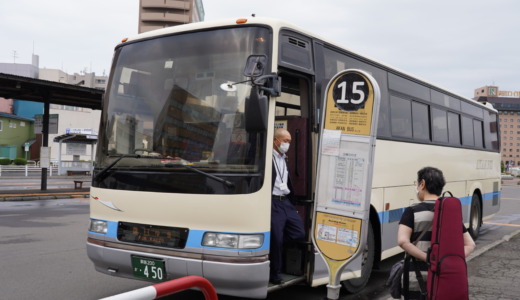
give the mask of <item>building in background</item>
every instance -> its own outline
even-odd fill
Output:
[[[34,159],[36,154],[32,146],[36,140],[35,141],[34,126],[34,120],[7,113],[0,112],[0,158],[9,158],[11,161],[17,158]]]
[[[8,99],[0,98],[0,112],[12,114],[26,118],[34,118],[34,115],[43,112],[43,103],[27,101],[21,101],[17,99]],[[0,72],[3,73],[37,79],[39,78],[39,59],[38,55],[33,54],[31,64],[15,63],[0,63]],[[11,110],[6,108],[10,106]]]
[[[30,78],[38,78],[39,72],[39,56],[32,53],[32,64],[8,63],[0,63],[0,72],[2,73],[14,75],[22,76]]]
[[[20,151],[29,140],[30,146],[30,159],[39,160],[39,148],[42,144],[41,123],[41,117],[43,113],[43,103],[27,101],[20,99],[6,99],[0,98],[0,113],[4,113],[3,130],[0,134],[0,145],[7,149],[17,149],[16,155],[23,158],[25,153]],[[48,139],[51,150],[51,161],[58,161],[60,151],[58,143],[53,142],[55,137],[71,132],[88,132],[93,136],[97,135],[102,111],[79,107],[50,104],[50,130]],[[70,74],[58,69],[39,69],[37,55],[33,55],[32,64],[8,63],[0,63],[0,73],[8,74],[75,85],[92,88],[105,89],[107,85],[108,76],[98,76],[94,73],[83,72]],[[62,146],[61,157],[62,161],[85,160],[90,160],[96,148],[69,143]],[[18,122],[30,123],[32,126],[20,126]],[[20,139],[14,139],[13,134],[25,137]],[[12,127],[6,127],[6,123],[12,126],[18,125],[16,130]]]
[[[491,103],[495,109],[497,109],[499,113],[499,134],[501,142],[501,151],[502,161],[507,169],[520,166],[520,91],[501,91],[498,86],[486,86],[481,88],[475,89],[474,99],[479,102],[483,102]]]
[[[104,74],[101,76],[97,76],[94,72],[90,73],[85,71],[80,73],[68,74],[61,70],[57,69],[39,69],[39,79],[70,84],[75,85],[91,88],[95,88],[104,90],[106,88],[107,84],[108,77]]]
[[[204,20],[204,10],[202,0],[140,0],[139,9],[138,33],[141,33],[157,29],[178,25],[189,23],[199,22]]]

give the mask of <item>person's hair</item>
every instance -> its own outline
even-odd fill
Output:
[[[282,128],[276,128],[274,134],[274,138],[276,138],[283,135],[287,133],[289,133],[286,129]]]
[[[434,194],[440,196],[442,193],[443,188],[445,184],[445,179],[441,170],[433,167],[424,167],[417,172],[417,178],[419,184],[423,179],[425,182],[425,188],[430,194]]]

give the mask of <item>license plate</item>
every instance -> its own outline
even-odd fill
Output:
[[[132,256],[132,263],[133,273],[135,277],[143,278],[148,280],[159,281],[164,281],[166,278],[165,262],[163,260],[134,256]]]

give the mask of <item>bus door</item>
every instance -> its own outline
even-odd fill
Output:
[[[310,83],[310,79],[302,75],[285,72],[279,72],[282,79],[282,92],[280,97],[276,98],[276,110],[275,127],[287,129],[291,135],[292,141],[287,155],[289,172],[295,198],[295,206],[306,228],[307,238],[305,243],[289,244],[284,248],[284,265],[282,269],[283,273],[296,276],[303,276],[306,272],[305,268],[309,265],[305,262],[310,258],[309,252],[311,251],[310,233],[312,224],[311,215],[313,211],[312,202],[312,186],[311,182],[312,178],[311,128],[309,110],[311,96]]]

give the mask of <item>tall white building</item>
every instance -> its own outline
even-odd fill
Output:
[[[139,7],[139,18],[138,33],[141,33],[157,29],[183,24],[204,21],[204,10],[202,0],[140,0]]]

